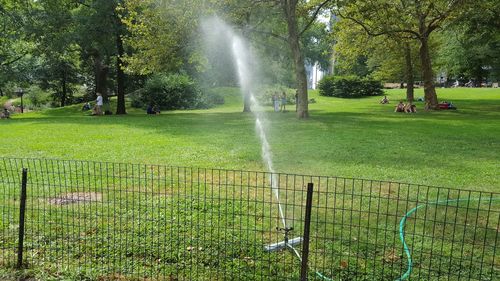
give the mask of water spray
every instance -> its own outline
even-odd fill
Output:
[[[293,227],[288,227],[286,220],[279,193],[278,181],[272,163],[271,152],[271,148],[268,142],[264,126],[264,114],[260,105],[255,97],[252,87],[253,83],[252,79],[253,75],[249,67],[249,59],[250,51],[246,49],[241,39],[237,36],[233,35],[232,49],[233,57],[234,57],[241,88],[243,93],[249,95],[252,110],[251,111],[255,118],[255,124],[256,130],[261,142],[262,149],[261,153],[268,170],[271,174],[271,188],[277,202],[278,206],[279,217],[283,226],[276,229],[284,233],[284,240],[277,243],[264,246],[264,249],[269,252],[277,251],[286,248],[296,250],[292,247],[299,244],[302,242],[302,237],[296,237],[292,239],[288,239]]]
[[[264,250],[268,252],[274,252],[286,249],[291,250],[298,259],[302,262],[302,258],[300,254],[294,247],[302,243],[303,237],[290,238],[294,228],[288,225],[283,208],[279,192],[278,178],[273,167],[271,153],[271,148],[267,138],[265,127],[265,116],[263,110],[255,97],[254,92],[256,83],[253,79],[255,75],[252,65],[256,62],[256,58],[252,56],[252,52],[246,46],[241,38],[233,32],[233,30],[218,18],[213,18],[206,22],[210,26],[206,27],[206,32],[215,36],[224,36],[220,38],[230,43],[232,55],[238,75],[240,87],[244,97],[248,95],[250,103],[251,111],[255,119],[255,127],[261,143],[262,151],[261,149],[262,158],[267,167],[271,175],[271,189],[278,206],[278,213],[282,226],[275,229],[283,234],[283,241],[264,246]],[[316,272],[317,276],[325,280],[333,280],[324,276],[320,273]]]

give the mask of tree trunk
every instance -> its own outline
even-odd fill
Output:
[[[4,96],[4,94],[2,89],[0,86],[0,96]]]
[[[65,71],[63,71],[62,74],[61,85],[62,89],[61,100],[60,106],[63,107],[64,107],[66,103],[67,93],[66,75]]]
[[[422,75],[424,84],[425,100],[430,106],[430,108],[436,109],[438,106],[438,102],[434,82],[433,83],[434,77],[432,69],[431,61],[429,53],[428,38],[424,36],[421,39],[420,53],[420,57],[422,69]]]
[[[474,87],[481,87],[482,81],[483,81],[483,77],[481,72],[482,72],[482,69],[480,69],[480,71],[476,72],[476,76],[474,80]]]
[[[421,42],[420,51],[420,57],[422,72],[422,76],[424,85],[425,101],[429,106],[430,109],[438,109],[438,102],[434,82],[434,77],[432,69],[431,58],[430,58],[428,41],[430,32],[427,28],[425,20],[425,15],[420,15],[419,20],[419,24],[420,44]]]
[[[406,68],[406,81],[407,85],[406,90],[406,95],[407,99],[410,103],[414,101],[414,83],[413,66],[412,62],[411,49],[409,43],[405,42],[407,43],[404,43],[404,49]]]
[[[108,102],[107,80],[108,72],[109,69],[107,65],[103,64],[99,55],[95,55],[94,58],[95,63],[95,67],[94,69],[95,75],[96,93],[101,93],[104,102]]]
[[[281,0],[287,22],[288,32],[288,41],[293,57],[295,68],[296,79],[298,96],[297,117],[301,119],[309,118],[308,106],[307,77],[304,62],[304,58],[300,48],[299,35],[296,12],[297,4],[297,0]]]
[[[251,106],[250,108],[251,102],[250,97],[250,93],[246,92],[248,93],[244,93],[244,107],[243,112],[251,112]]]
[[[118,31],[116,37],[117,52],[118,52],[116,60],[117,82],[117,107],[116,114],[126,114],[125,95],[125,74],[122,68],[122,58],[124,54],[123,42],[121,37]]]

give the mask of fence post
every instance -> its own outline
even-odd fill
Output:
[[[308,264],[309,248],[310,225],[311,215],[312,203],[313,187],[313,183],[308,183],[307,190],[306,204],[305,217],[304,227],[303,240],[302,257],[301,270],[301,274],[300,281],[306,281],[307,279]]]
[[[23,264],[23,250],[25,226],[25,221],[26,199],[27,176],[27,169],[23,167],[22,174],[22,181],[21,190],[20,205],[19,228],[18,251],[17,255],[18,255],[17,265],[16,267],[17,269],[21,269]]]

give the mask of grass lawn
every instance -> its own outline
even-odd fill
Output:
[[[279,172],[365,178],[488,191],[500,191],[499,165],[500,153],[500,90],[496,89],[438,89],[439,100],[451,100],[460,109],[453,111],[423,112],[423,103],[417,103],[418,114],[400,114],[392,112],[397,100],[404,97],[404,90],[387,90],[391,105],[378,105],[379,97],[359,99],[343,99],[320,97],[314,90],[310,95],[318,102],[310,105],[310,119],[303,121],[296,120],[293,112],[268,114],[268,138],[271,145],[275,169]],[[255,133],[253,115],[242,113],[241,99],[236,89],[219,89],[226,98],[226,105],[208,110],[162,112],[161,116],[146,116],[142,110],[130,109],[128,116],[91,117],[81,112],[79,106],[75,106],[17,115],[10,120],[0,121],[0,155],[10,157],[34,157],[159,164],[213,168],[256,170],[263,171],[265,167],[261,160],[259,140]],[[420,88],[416,93],[416,97],[424,95]]]
[[[12,199],[19,190],[15,180],[18,170],[0,160],[1,205],[0,238],[0,279],[14,279],[19,275],[39,280],[152,280],[251,280],[260,279],[298,280],[298,261],[287,251],[271,253],[262,252],[262,246],[282,240],[282,234],[274,229],[279,223],[267,176],[235,171],[228,173],[210,169],[219,168],[234,170],[265,170],[252,114],[242,113],[241,99],[236,89],[219,89],[226,98],[226,105],[208,110],[163,112],[160,116],[147,116],[142,110],[130,109],[127,116],[92,117],[81,112],[78,106],[15,115],[11,120],[0,120],[0,157],[49,158],[156,164],[209,168],[171,170],[153,166],[145,166],[115,165],[102,176],[94,164],[85,162],[57,162],[56,167],[31,164],[31,170],[48,169],[41,178],[31,179],[32,188],[29,195],[27,256],[32,263],[27,271],[19,272],[1,266],[15,261],[17,201]],[[324,178],[315,180],[317,189],[313,212],[310,280],[317,277],[316,270],[336,280],[394,280],[405,271],[407,264],[399,239],[399,222],[403,215],[418,204],[426,201],[476,197],[478,193],[434,189],[419,185],[440,186],[499,192],[500,121],[500,91],[496,89],[437,89],[440,99],[453,101],[459,110],[404,114],[392,112],[397,101],[405,96],[402,90],[387,90],[391,105],[379,105],[379,97],[351,100],[321,97],[312,91],[311,118],[297,121],[293,112],[268,114],[268,136],[277,172],[375,179],[412,183],[408,185]],[[499,201],[489,202],[485,195],[482,202],[466,201],[426,206],[409,218],[406,224],[407,240],[415,259],[414,280],[464,280],[496,280],[500,275],[500,265],[497,258]],[[303,183],[310,178],[281,176],[288,190],[281,190],[282,199],[286,197],[285,216],[294,221],[295,235],[302,233]],[[78,204],[56,205],[50,201],[68,192],[96,193],[97,201]]]

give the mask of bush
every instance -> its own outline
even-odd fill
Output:
[[[30,87],[30,88],[26,90],[26,94],[24,96],[26,103],[25,107],[27,107],[31,109],[42,108],[46,107],[50,104],[51,100],[51,98],[50,93],[47,92],[39,88],[39,87],[35,85]]]
[[[153,76],[146,81],[144,88],[143,88],[132,93],[129,96],[132,101],[132,106],[145,108],[149,105],[155,105],[164,110],[187,109],[204,108],[208,108],[216,104],[223,103],[223,99],[212,93],[203,94],[194,81],[188,75],[174,74],[160,74]]]
[[[325,76],[319,83],[318,87],[320,95],[324,96],[328,96],[344,98],[357,98],[367,96],[377,96],[383,94],[383,84],[379,81],[367,78],[361,78],[354,76]]]
[[[203,91],[203,94],[201,95],[201,99],[199,103],[199,108],[208,108],[212,107],[216,105],[221,105],[225,103],[224,97],[213,91]]]

